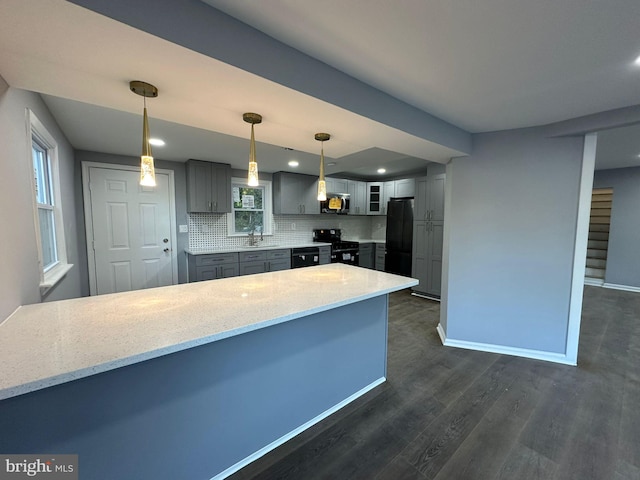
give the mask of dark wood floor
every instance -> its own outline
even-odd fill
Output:
[[[443,347],[435,330],[439,316],[439,304],[412,296],[406,291],[392,294],[390,302],[388,381],[325,420],[230,477],[235,480],[258,479],[338,479],[535,480],[633,480],[640,480],[640,294],[590,287],[586,287],[581,332],[578,368],[508,356]]]

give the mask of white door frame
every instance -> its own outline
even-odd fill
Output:
[[[110,170],[139,171],[139,167],[126,165],[86,161],[82,161],[82,174],[83,196],[87,250],[90,295],[96,295],[97,291],[97,287],[95,265],[95,253],[92,247],[94,239],[93,236],[93,221],[91,213],[91,199],[89,185],[89,168],[100,168]],[[177,245],[176,220],[175,191],[174,171],[166,169],[155,169],[156,173],[164,174],[168,175],[169,185],[170,234],[172,248],[171,253],[172,281],[173,285],[178,284]]]
[[[586,263],[591,205],[593,187],[597,140],[597,133],[587,133],[584,138],[583,157],[579,193],[578,211],[576,225],[576,233],[574,247],[574,255],[567,335],[566,346],[566,363],[577,366],[580,329],[583,302],[584,282],[586,270]]]

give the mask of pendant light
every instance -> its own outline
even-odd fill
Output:
[[[254,129],[254,125],[262,122],[262,116],[256,113],[249,113],[243,113],[243,120],[246,122],[251,124],[251,132],[250,149],[248,173],[248,177],[247,184],[250,186],[259,186],[258,167],[256,159],[255,148]]]
[[[326,133],[315,133],[315,139],[321,142],[320,168],[318,184],[318,191],[317,200],[322,201],[326,201],[326,183],[324,173],[324,160],[323,145],[324,141],[328,141],[330,138],[330,134]]]
[[[154,86],[148,83],[140,81],[130,81],[130,90],[139,95],[143,96],[144,100],[143,123],[143,132],[141,162],[140,185],[145,186],[156,186],[154,163],[151,147],[149,140],[150,139],[146,103],[146,97],[158,97],[158,89]]]

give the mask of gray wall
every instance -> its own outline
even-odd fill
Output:
[[[74,192],[74,154],[72,148],[54,120],[40,96],[34,93],[14,88],[8,88],[6,83],[0,78],[0,222],[2,226],[0,282],[0,322],[12,313],[17,306],[81,296],[79,259]],[[33,196],[30,177],[32,173],[31,155],[27,130],[26,108],[32,110],[57,142],[62,203],[68,262],[75,265],[61,281],[42,298],[39,289],[40,279],[33,208]]]
[[[78,241],[83,253],[81,273],[82,277],[83,295],[89,295],[89,287],[86,244],[81,168],[83,161],[122,165],[138,166],[140,162],[139,157],[133,157],[116,155],[85,151],[76,151],[76,165],[75,200],[79,214],[78,223],[79,232]],[[174,171],[176,215],[176,226],[188,223],[186,208],[186,169],[184,163],[166,161],[155,159],[155,167],[159,169],[165,169]],[[178,271],[179,283],[187,283],[187,270],[185,249],[188,248],[188,233],[177,233]]]
[[[443,325],[448,339],[564,354],[566,341],[583,143],[583,137],[547,138],[542,127],[475,135],[473,156],[452,159],[447,169],[448,183],[451,189],[446,220],[449,231],[447,293]]]
[[[640,167],[595,171],[594,188],[612,187],[614,189],[610,232],[605,279],[605,283],[636,287],[640,287]]]

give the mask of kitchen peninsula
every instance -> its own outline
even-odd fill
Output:
[[[0,452],[79,454],[80,476],[97,480],[117,478],[192,479],[223,478],[386,380],[387,293],[417,285],[416,280],[343,264],[319,266],[33,305],[21,307],[0,326]]]

